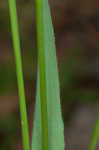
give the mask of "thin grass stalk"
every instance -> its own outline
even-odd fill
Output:
[[[93,131],[90,144],[89,146],[89,150],[95,150],[97,142],[99,139],[99,117],[96,121],[96,124],[93,130]]]
[[[15,0],[8,0],[9,5],[10,17],[11,22],[12,36],[13,42],[14,52],[16,64],[16,69],[17,75],[18,85],[19,97],[20,101],[19,99],[20,109],[21,120],[22,132],[23,148],[25,150],[30,150],[29,137],[28,125],[27,116],[26,108],[25,97],[24,86],[23,77],[22,64],[21,59],[21,55],[20,40],[19,35],[18,22],[17,13],[16,4]]]
[[[43,26],[44,28],[43,23],[43,0],[36,0],[36,17],[37,33],[37,38],[38,54],[38,58],[40,73],[40,90],[41,106],[41,112],[42,128],[42,150],[48,150],[48,128],[47,113],[47,100],[46,91],[47,93],[46,88],[46,84],[45,69],[44,53],[44,43]]]

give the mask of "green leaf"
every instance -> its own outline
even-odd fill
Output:
[[[95,127],[94,126],[91,139],[88,150],[95,150],[96,148],[97,143],[99,138],[99,117],[97,117]]]
[[[42,140],[42,135],[44,131],[42,131],[42,122],[41,107],[42,103],[41,98],[41,91],[42,91],[41,86],[41,73],[42,69],[45,70],[45,80],[46,88],[43,92],[47,92],[44,94],[46,95],[47,103],[47,125],[49,126],[44,126],[48,128],[48,150],[64,150],[64,130],[62,118],[61,114],[60,97],[59,81],[57,63],[56,54],[56,50],[54,36],[52,23],[51,18],[50,11],[48,3],[48,0],[42,0],[42,2],[41,4],[41,0],[37,0],[37,4],[39,8],[42,3],[43,4],[42,7],[43,8],[41,14],[42,12],[41,18],[42,16],[41,24],[37,24],[38,32],[41,32],[42,35],[43,36],[42,39],[38,39],[38,41],[37,42],[41,44],[42,47],[41,41],[43,44],[43,50],[41,54],[40,52],[38,55],[43,55],[42,53],[44,53],[44,60],[44,68],[41,67],[41,61],[39,60],[38,76],[37,89],[36,103],[35,107],[34,126],[32,142],[32,150],[42,150],[42,144],[43,138]],[[39,15],[39,13],[37,12],[38,14],[36,15]],[[43,30],[42,32],[42,28],[43,26]],[[39,46],[38,44],[38,48],[40,48]],[[37,37],[40,38],[40,36]],[[40,56],[37,57],[40,58]],[[40,25],[40,29],[39,27]]]

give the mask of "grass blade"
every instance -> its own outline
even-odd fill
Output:
[[[41,119],[42,135],[42,150],[48,150],[48,126],[47,121],[48,123],[47,116],[47,100],[46,89],[45,70],[46,72],[45,67],[44,52],[44,46],[43,31],[43,5],[42,0],[36,0],[36,11],[37,27],[37,35],[38,51],[38,58],[39,62],[40,78],[40,91],[39,95],[40,93],[41,107]]]
[[[97,142],[99,138],[99,117],[96,121],[96,124],[94,129],[93,132],[91,139],[90,145],[89,146],[89,150],[95,150]]]
[[[25,95],[24,90],[23,75],[22,68],[21,55],[19,35],[18,26],[17,15],[16,4],[15,0],[8,0],[9,4],[10,15],[11,23],[12,34],[13,42],[14,50],[16,65],[17,78],[18,82],[19,95],[20,101],[20,106],[21,120],[22,132],[23,144],[24,150],[28,150],[30,149],[29,142],[29,137],[28,126],[27,115],[26,110]]]
[[[64,150],[64,134],[63,123],[61,115],[60,100],[60,96],[59,81],[57,63],[56,54],[56,50],[54,36],[53,29],[50,12],[48,1],[49,0],[38,0],[36,1],[37,15],[37,34],[39,34],[37,40],[38,44],[38,48],[42,49],[41,53],[38,49],[38,57],[39,61],[38,74],[37,88],[36,105],[33,134],[32,143],[32,150],[44,150],[44,142],[46,146],[46,150]],[[41,114],[42,110],[41,108],[42,102],[42,98],[44,95],[45,103],[45,107],[47,102],[47,108],[44,107],[43,112],[45,116],[45,120],[44,121]],[[42,121],[45,125],[45,128],[46,132],[44,130],[42,127]],[[44,134],[46,138],[48,138],[48,142],[43,136],[43,134]],[[44,86],[42,90],[41,81]],[[43,96],[40,94],[44,94]],[[48,131],[48,135],[47,132],[47,130]]]

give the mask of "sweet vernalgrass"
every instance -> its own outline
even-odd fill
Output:
[[[93,131],[90,144],[89,145],[89,150],[95,150],[97,142],[99,138],[99,117],[96,121],[95,128],[94,127]]]
[[[18,24],[17,15],[16,4],[15,0],[8,0],[9,6],[10,16],[11,24],[12,34],[13,42],[14,52],[16,64],[16,70],[17,74],[18,86],[19,94],[20,102],[19,100],[20,105],[20,109],[21,119],[22,132],[23,146],[24,150],[30,150],[29,137],[28,125],[27,116],[26,107],[25,96],[24,89],[23,76],[22,67],[21,56],[20,41],[19,37]]]

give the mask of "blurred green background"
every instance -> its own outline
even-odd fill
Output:
[[[99,57],[99,2],[92,0],[75,0],[77,1],[69,0],[50,0],[51,9],[52,13],[53,23],[55,31],[57,54],[59,69],[60,80],[61,96],[62,111],[65,129],[65,133],[66,143],[67,149],[78,150],[87,150],[94,123],[99,111]],[[21,137],[20,116],[19,112],[18,97],[17,85],[15,65],[12,42],[10,26],[9,10],[8,5],[8,1],[4,0],[0,0],[0,150],[22,150]],[[36,34],[35,11],[35,2],[31,0],[17,0],[17,5],[19,21],[20,32],[20,36],[22,51],[23,70],[24,74],[25,88],[27,103],[28,116],[29,120],[30,138],[33,125],[33,117],[35,97],[36,77],[36,57],[37,53],[36,44]],[[97,145],[97,150],[99,147]]]

